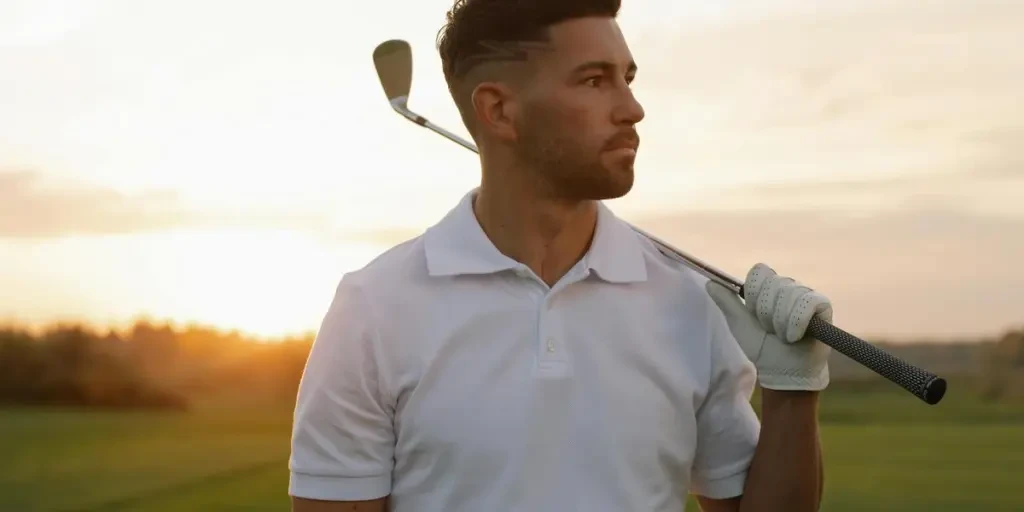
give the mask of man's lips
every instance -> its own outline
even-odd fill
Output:
[[[621,150],[627,150],[637,151],[639,144],[639,137],[634,133],[623,135],[621,135],[611,140],[609,144],[607,145],[606,150],[610,151]]]

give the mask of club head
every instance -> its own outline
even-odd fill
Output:
[[[383,42],[376,47],[373,53],[374,64],[381,84],[390,103],[395,107],[406,109],[411,88],[412,74],[412,53],[410,44],[403,40],[394,39]]]

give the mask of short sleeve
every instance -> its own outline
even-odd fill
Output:
[[[756,385],[756,368],[743,352],[728,327],[725,317],[714,303],[709,300],[709,317],[711,337],[711,376],[708,394],[697,412],[698,444],[691,476],[691,493],[714,499],[730,498],[742,495],[747,473],[754,455],[760,431],[760,423],[750,402]]]
[[[376,499],[390,494],[395,437],[393,430],[393,405],[380,385],[380,355],[377,333],[364,296],[347,274],[341,281],[312,345],[299,385],[291,441],[289,494],[296,497],[332,501],[350,501]]]

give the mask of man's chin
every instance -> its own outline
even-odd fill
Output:
[[[624,189],[626,193],[631,189],[635,179],[634,165],[635,157],[628,157],[615,160],[606,165],[606,169],[607,181],[619,188]]]
[[[571,173],[565,176],[566,180],[558,180],[556,188],[562,191],[563,196],[585,201],[614,199],[622,197],[630,192],[634,184],[634,174],[633,159],[611,158],[606,154],[602,160],[587,166],[581,166]]]
[[[609,190],[607,196],[601,199],[616,199],[622,197],[626,195],[631,191],[633,185],[633,181],[631,178],[630,180],[619,183],[616,187]]]
[[[634,184],[634,178],[633,167],[631,166],[618,166],[607,169],[606,179],[598,186],[593,187],[593,192],[591,199],[598,200],[603,200],[616,199],[627,195],[631,190]]]

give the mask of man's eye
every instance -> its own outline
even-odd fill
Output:
[[[602,78],[603,77],[598,76],[594,76],[596,77],[591,77],[586,79],[585,82],[588,86],[596,87],[600,85]]]

